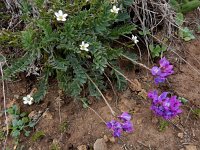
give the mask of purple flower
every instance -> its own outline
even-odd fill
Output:
[[[120,123],[114,120],[110,120],[112,121],[106,123],[106,124],[108,128],[113,130],[117,128],[117,129],[120,128],[118,129],[122,128]]]
[[[120,116],[117,117],[123,122],[114,121],[116,120],[111,120],[111,121],[106,123],[106,126],[113,131],[113,136],[116,137],[120,137],[123,130],[124,131],[129,133],[133,131],[133,126],[131,122],[130,123],[131,118],[131,114],[130,116],[127,112],[123,112]]]
[[[123,112],[119,117],[118,115],[118,118],[124,121],[130,121],[131,119],[131,114],[130,116],[127,112]]]
[[[161,60],[160,58],[159,65],[160,63],[160,67],[154,66],[153,68],[152,66],[151,72],[153,76],[155,76],[154,82],[157,84],[164,82],[168,76],[174,73],[173,69],[173,65],[170,65],[170,63],[164,56]]]
[[[116,137],[120,137],[121,135],[122,129],[116,129],[114,130],[113,131],[113,136]]]
[[[123,123],[122,126],[123,131],[128,132],[129,133],[133,131],[133,126],[131,122],[129,121],[127,121]]]
[[[148,97],[153,100],[152,101],[151,110],[155,112],[155,114],[162,117],[167,120],[171,119],[181,113],[183,111],[180,108],[181,104],[180,100],[178,100],[176,96],[168,97],[167,98],[168,92],[164,92],[159,96],[158,97],[158,92],[156,91],[152,91],[148,93]]]

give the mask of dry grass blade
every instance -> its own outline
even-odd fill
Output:
[[[0,70],[2,78],[2,88],[3,98],[4,112],[5,117],[6,131],[6,137],[5,138],[3,150],[6,149],[7,139],[9,133],[9,129],[8,120],[6,108],[6,99],[5,90],[4,75],[2,67],[3,67],[3,66],[6,62],[6,60],[4,56],[0,54]]]

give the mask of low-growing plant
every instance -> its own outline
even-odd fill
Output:
[[[163,119],[159,121],[159,131],[162,132],[169,126],[169,122],[165,120],[164,121]]]
[[[186,13],[191,11],[194,10],[200,6],[200,1],[198,0],[170,0],[170,4],[174,7],[177,12]]]
[[[61,133],[63,133],[67,131],[69,125],[67,121],[62,122],[59,126],[59,129]]]
[[[99,91],[101,90],[105,90],[107,86],[105,75],[106,74],[117,88],[121,90],[125,87],[126,81],[116,70],[122,72],[118,66],[117,60],[121,57],[124,57],[126,52],[122,47],[114,47],[115,42],[114,41],[122,35],[131,34],[133,30],[136,30],[136,26],[130,22],[130,18],[127,12],[127,7],[133,1],[129,0],[122,0],[113,5],[110,1],[104,0],[76,1],[73,2],[69,1],[65,2],[59,1],[47,2],[43,0],[37,0],[32,3],[25,1],[21,4],[22,14],[21,18],[26,24],[25,30],[21,32],[21,42],[24,53],[24,55],[13,63],[9,67],[4,70],[6,77],[10,77],[20,72],[24,72],[32,64],[39,64],[41,73],[40,79],[37,92],[33,96],[35,102],[42,100],[46,93],[48,86],[48,80],[50,76],[56,77],[60,89],[74,97],[80,97],[84,88],[85,95],[95,96],[97,97],[101,95]],[[33,6],[35,11],[32,10]]]
[[[5,138],[5,134],[3,130],[0,130],[0,141],[4,140]]]
[[[42,131],[37,131],[37,132],[33,134],[31,138],[33,142],[35,142],[44,137],[45,135],[46,134]]]
[[[20,136],[21,132],[23,132],[25,136],[29,136],[30,134],[30,133],[29,129],[34,127],[35,123],[30,120],[27,113],[25,112],[20,112],[20,109],[15,105],[13,105],[13,106],[7,109],[7,111],[11,118],[11,123],[9,129],[10,127],[11,132],[11,136],[17,140],[18,140],[19,136]]]
[[[153,44],[149,45],[149,48],[151,52],[153,58],[158,57],[160,57],[162,53],[166,51],[167,49],[167,47],[163,45],[157,45],[159,44],[155,45],[151,45]]]
[[[195,37],[193,34],[193,31],[188,28],[189,27],[184,27],[185,28],[181,28],[179,31],[179,36],[185,41],[189,41],[196,38]]]
[[[200,108],[197,108],[192,110],[193,115],[197,118],[200,118]]]

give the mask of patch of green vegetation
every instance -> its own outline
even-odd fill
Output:
[[[200,109],[198,108],[194,109],[192,111],[193,115],[197,118],[200,118]]]
[[[21,7],[22,14],[21,18],[26,24],[26,28],[20,32],[20,41],[24,55],[20,58],[16,60],[8,67],[4,69],[6,79],[9,78],[18,73],[26,71],[31,64],[38,62],[41,67],[41,75],[37,90],[33,97],[36,103],[42,100],[47,92],[48,88],[48,80],[51,75],[57,78],[59,88],[73,97],[78,98],[82,97],[82,89],[88,95],[98,97],[100,96],[99,91],[106,90],[108,84],[106,80],[105,73],[106,73],[118,90],[122,89],[127,82],[119,72],[122,72],[117,61],[121,57],[125,58],[129,57],[124,55],[127,50],[122,47],[113,47],[113,45],[121,36],[130,35],[133,31],[137,32],[137,26],[130,21],[131,19],[127,11],[127,9],[132,2],[131,0],[125,0],[119,1],[116,5],[117,9],[112,12],[113,4],[106,0],[96,1],[98,0],[89,1],[89,7],[87,1],[68,1],[65,3],[53,1],[47,5],[43,0],[37,0],[32,3],[26,0],[21,3]],[[65,21],[59,21],[55,14],[58,10],[62,10],[65,13],[69,13]],[[34,10],[37,10],[37,18],[31,14],[35,13],[31,7],[34,5]],[[80,48],[83,43],[87,45],[87,49]]]
[[[182,102],[181,103],[185,104],[189,101],[187,99],[183,97],[179,97],[178,99]]]
[[[11,115],[12,120],[11,123],[10,127],[9,128],[11,131],[11,133],[10,133],[13,138],[18,141],[19,139],[19,135],[20,137],[21,132],[23,132],[25,136],[29,136],[30,135],[30,131],[26,129],[34,127],[35,123],[30,120],[27,113],[25,112],[20,112],[20,109],[15,105],[14,105],[8,109],[7,110],[8,114]]]
[[[63,133],[67,131],[68,127],[68,122],[66,121],[64,122],[62,122],[59,126],[60,133],[61,132]]]
[[[0,130],[0,141],[4,140],[5,138],[5,136],[4,131]]]
[[[196,38],[195,37],[193,34],[193,31],[186,27],[185,27],[179,30],[179,36],[185,41],[189,41]]]
[[[35,142],[41,139],[45,136],[45,133],[42,131],[38,131],[35,133],[34,134],[31,138],[33,142]]]
[[[163,45],[159,45],[158,44],[156,45],[151,45],[153,44],[149,45],[149,48],[151,52],[153,58],[157,57],[161,57],[161,54],[167,50],[167,47]]]
[[[170,0],[170,3],[172,6],[177,12],[186,13],[194,10],[200,6],[200,1],[198,0]]]
[[[159,131],[162,132],[164,131],[169,124],[169,122],[165,120],[161,119],[163,120],[159,120]]]
[[[52,145],[51,143],[50,150],[60,150],[61,149],[58,143],[53,143]]]

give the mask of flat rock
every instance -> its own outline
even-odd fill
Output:
[[[187,150],[197,150],[197,147],[194,145],[186,145],[185,148]]]
[[[95,143],[94,144],[94,150],[107,150],[107,145],[104,139],[102,137],[101,139],[97,139]]]

